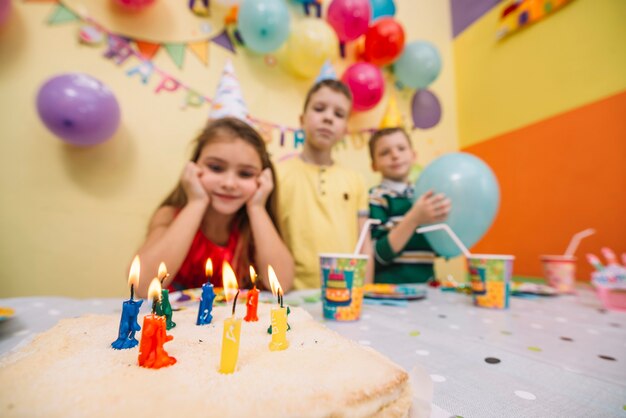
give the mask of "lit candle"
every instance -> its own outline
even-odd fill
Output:
[[[135,338],[135,333],[141,329],[137,321],[138,314],[143,300],[134,301],[134,289],[138,284],[140,273],[140,259],[136,255],[131,265],[128,282],[130,289],[130,296],[129,300],[123,302],[123,306],[117,339],[110,346],[115,349],[127,349],[135,347],[139,342]]]
[[[225,297],[227,302],[233,301],[232,314],[231,318],[226,318],[224,321],[221,355],[219,372],[223,374],[229,374],[235,372],[238,357],[239,349],[241,325],[241,319],[236,319],[235,316],[236,301],[239,293],[236,276],[229,263],[224,261],[222,270],[222,274]]]
[[[244,318],[245,321],[250,322],[254,322],[258,321],[257,311],[258,303],[259,292],[256,287],[256,273],[253,267],[250,265],[250,275],[253,286],[253,288],[248,291],[246,304],[247,310],[246,316]]]
[[[156,314],[160,316],[165,316],[166,320],[166,330],[169,330],[177,325],[172,320],[173,311],[169,299],[169,290],[162,288],[161,293],[161,303],[158,303],[156,307]],[[158,269],[158,278],[162,286],[165,279],[169,276],[165,263],[161,262]]]
[[[279,307],[271,309],[271,340],[269,347],[271,351],[279,351],[288,348],[289,344],[286,337],[287,327],[287,308],[283,307],[283,295],[281,286],[272,267],[268,265],[268,276],[272,292],[277,298]]]
[[[168,355],[163,346],[166,342],[171,341],[174,337],[166,335],[166,318],[155,314],[156,307],[159,302],[161,291],[160,281],[155,277],[151,283],[148,290],[148,298],[153,300],[152,313],[144,317],[143,328],[139,349],[138,361],[140,366],[155,369],[172,365],[176,363],[176,359]]]
[[[212,274],[213,273],[212,260],[208,258],[205,265],[205,272],[208,282],[202,285],[202,293],[199,305],[197,320],[196,325],[203,325],[210,324],[213,318],[211,314],[213,303],[215,297],[214,288],[211,282]]]

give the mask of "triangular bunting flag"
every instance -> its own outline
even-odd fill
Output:
[[[187,44],[188,47],[206,67],[208,64],[209,41],[199,41],[197,42],[191,42]]]
[[[48,24],[58,24],[80,20],[80,18],[74,13],[63,5],[59,4],[54,11],[47,21]]]
[[[178,68],[182,68],[184,59],[185,48],[185,44],[164,44],[165,49],[170,57],[174,62]]]
[[[151,60],[158,51],[160,47],[160,44],[143,41],[136,40],[135,42],[140,53],[142,57],[146,59]]]
[[[209,0],[189,0],[189,7],[192,12],[196,15],[202,17],[206,17],[210,16],[209,5]]]
[[[235,48],[233,43],[227,31],[227,29],[224,29],[221,33],[213,38],[212,37],[212,42],[213,42],[230,51],[235,54]]]

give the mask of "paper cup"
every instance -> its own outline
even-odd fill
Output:
[[[321,271],[321,284],[323,314],[325,319],[341,321],[354,321],[360,318],[364,290],[365,272],[368,256],[362,255],[331,253],[319,254]]]
[[[545,255],[540,257],[543,266],[544,274],[548,284],[560,293],[574,293],[575,290],[576,256],[556,255]]]
[[[474,254],[467,259],[471,285],[473,294],[474,305],[487,308],[506,309],[509,307],[510,286],[514,256],[510,255]]]

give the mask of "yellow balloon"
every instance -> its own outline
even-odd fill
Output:
[[[288,39],[286,55],[289,66],[294,73],[302,77],[309,78],[317,75],[325,61],[331,59],[337,55],[338,51],[338,41],[334,31],[325,20],[313,18],[306,18],[295,24]]]

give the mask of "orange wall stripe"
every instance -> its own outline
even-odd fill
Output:
[[[492,227],[472,251],[479,253],[515,254],[514,275],[543,276],[539,258],[540,254],[562,254],[573,234],[590,227],[596,228],[596,234],[583,240],[578,249],[577,276],[579,280],[589,280],[592,269],[585,260],[584,254],[590,251],[599,255],[601,246],[609,246],[618,253],[626,252],[626,90],[621,93],[463,149],[481,158],[492,167],[500,183],[501,193],[500,210]]]

